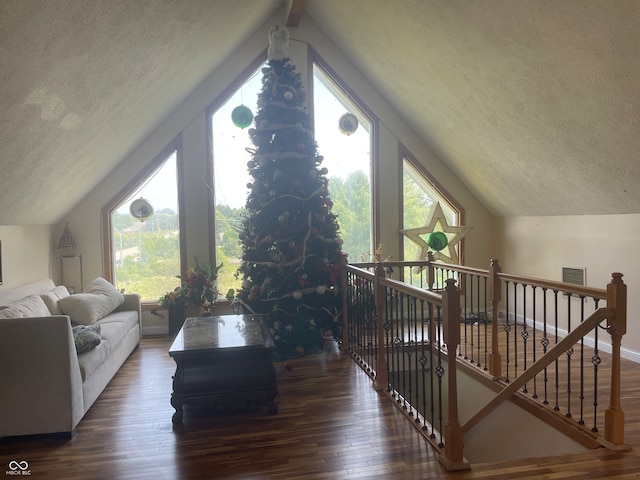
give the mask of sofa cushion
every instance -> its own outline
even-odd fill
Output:
[[[81,377],[83,382],[101,365],[102,365],[107,358],[111,350],[108,343],[104,339],[101,343],[91,350],[78,354],[78,362],[79,364]]]
[[[7,308],[0,310],[0,318],[14,318],[37,317],[41,317],[50,316],[51,314],[43,300],[39,295],[30,295],[8,305]]]
[[[94,349],[78,355],[79,364],[83,381],[88,377],[106,360],[108,356],[125,338],[132,328],[139,328],[138,325],[139,320],[137,311],[118,311],[111,313],[98,321],[95,325],[99,325],[101,329],[101,343]]]
[[[113,285],[103,278],[98,277],[89,284],[83,293],[68,296],[59,300],[58,303],[63,313],[70,316],[73,323],[78,324],[89,325],[94,323],[110,313],[124,302],[124,295],[118,291]]]
[[[52,315],[62,315],[63,313],[58,303],[58,301],[62,298],[68,297],[70,294],[68,290],[64,285],[60,285],[40,295],[44,302],[48,308]]]
[[[136,311],[117,311],[110,314],[97,323],[101,325],[102,331],[102,339],[110,344],[111,349],[114,349],[126,336],[133,327],[138,328],[138,315]]]
[[[100,344],[101,340],[100,331],[101,333],[101,327],[99,324],[89,325],[90,326],[79,325],[72,328],[76,351],[79,354],[90,350]]]

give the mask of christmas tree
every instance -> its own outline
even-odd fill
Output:
[[[342,251],[337,218],[331,211],[332,203],[329,197],[327,169],[320,166],[323,160],[315,142],[310,118],[304,105],[306,95],[299,75],[286,50],[287,30],[274,27],[270,33],[271,41],[267,65],[262,70],[263,78],[253,127],[248,130],[254,147],[247,149],[252,157],[247,166],[252,179],[246,203],[246,211],[239,237],[243,248],[242,262],[238,272],[243,282],[236,298],[245,313],[267,314],[278,352],[284,358],[320,349],[326,336],[340,338],[342,296],[340,286],[340,272],[347,259]]]

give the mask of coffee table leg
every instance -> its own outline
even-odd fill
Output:
[[[171,400],[171,405],[175,408],[176,412],[172,415],[172,423],[175,425],[181,424],[183,419],[183,401],[179,399],[172,395]]]

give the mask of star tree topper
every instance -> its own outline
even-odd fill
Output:
[[[466,234],[470,231],[472,227],[449,225],[440,204],[436,204],[429,213],[426,224],[421,227],[400,230],[405,236],[421,247],[420,258],[417,260],[426,260],[430,246],[427,239],[430,233],[441,232],[445,234],[447,238],[446,246],[440,250],[432,248],[434,260],[441,260],[446,263],[459,264],[459,258],[455,247]]]

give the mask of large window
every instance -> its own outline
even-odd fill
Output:
[[[139,185],[136,189],[111,210],[110,217],[112,246],[113,282],[120,291],[138,293],[144,301],[155,301],[167,292],[180,285],[180,236],[177,179],[177,151],[172,151],[169,156],[164,158]],[[155,210],[151,217],[143,221],[133,217],[130,212],[131,203],[142,198],[147,200]]]
[[[238,89],[211,114],[211,131],[213,159],[215,209],[216,264],[223,263],[224,267],[218,272],[218,287],[223,295],[231,288],[238,288],[235,274],[240,263],[242,250],[238,235],[238,231],[244,211],[248,191],[247,186],[252,180],[248,172],[247,163],[252,157],[245,149],[252,147],[247,128],[241,129],[232,122],[232,113],[235,108],[242,105],[248,107],[254,115],[257,110],[257,97],[262,85],[260,72],[263,64],[250,74]]]
[[[337,217],[343,242],[343,251],[348,254],[349,262],[369,261],[373,252],[372,207],[372,188],[371,121],[342,88],[318,64],[314,64],[313,71],[314,130],[319,152],[324,158],[323,164],[328,170],[329,192],[333,205],[332,210]],[[340,118],[346,114],[355,115],[358,120],[358,127],[355,132],[349,135],[342,133],[339,127]]]
[[[324,157],[323,166],[328,169],[329,190],[333,205],[332,210],[338,217],[344,250],[352,263],[369,258],[372,251],[371,152],[371,123],[367,117],[348,96],[317,64],[313,66],[313,104],[315,136],[320,154]],[[247,129],[241,129],[232,123],[232,111],[241,104],[256,112],[258,95],[262,87],[262,64],[242,81],[242,85],[211,113],[211,125],[215,202],[216,264],[223,263],[224,267],[219,271],[218,283],[222,293],[237,286],[235,275],[242,251],[237,232],[243,214],[248,191],[246,185],[252,181],[247,169],[247,162],[252,158],[246,149],[252,147]],[[347,113],[355,114],[360,124],[354,134],[348,135],[341,133],[338,127],[339,118]]]

